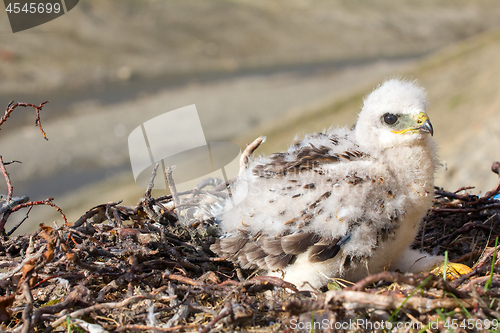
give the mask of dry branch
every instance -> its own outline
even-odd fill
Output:
[[[39,106],[29,103],[24,103],[22,102],[14,103],[14,101],[10,101],[6,108],[4,115],[0,120],[0,127],[5,123],[7,119],[14,110],[16,108],[20,106],[25,107],[33,107],[36,111],[36,121],[35,123],[39,128],[45,140],[48,140],[42,126],[40,116],[40,112],[45,104],[49,103],[49,101],[42,102]]]
[[[0,209],[1,218],[0,219],[0,234],[5,234],[5,225],[9,216],[13,213],[23,208],[36,206],[37,205],[49,205],[55,208],[62,216],[67,226],[68,223],[66,217],[59,207],[52,203],[53,197],[45,200],[30,202],[28,197],[13,198],[13,187],[11,183],[10,177],[5,167],[7,165],[15,162],[22,163],[19,161],[3,162],[3,157],[0,154],[0,168],[4,176],[8,190],[6,201]],[[39,106],[29,103],[25,103],[21,102],[15,103],[12,100],[7,106],[4,115],[0,119],[0,127],[5,123],[12,112],[19,106],[26,107],[31,107],[35,109],[36,119],[35,123],[39,128],[45,140],[48,140],[42,126],[40,116],[40,112],[45,104],[50,102],[48,101],[42,102]],[[23,219],[18,225],[9,232],[9,235],[15,231],[26,219]]]
[[[104,303],[98,304],[81,309],[73,312],[67,315],[62,316],[51,324],[44,332],[46,333],[50,332],[55,328],[62,324],[66,319],[68,317],[75,319],[75,318],[79,318],[88,314],[95,311],[105,309],[119,309],[127,306],[138,301],[146,299],[148,297],[141,295],[130,297],[119,302],[109,303]]]
[[[11,201],[13,193],[13,187],[10,178],[10,176],[7,171],[5,167],[5,165],[7,165],[14,162],[17,162],[22,163],[18,161],[6,162],[3,161],[3,158],[0,154],[0,167],[4,176],[8,189],[8,194],[6,198],[6,202],[9,203]]]
[[[413,296],[408,299],[394,296],[367,293],[363,292],[344,290],[333,290],[326,293],[325,306],[332,302],[341,303],[345,309],[354,309],[375,308],[385,310],[394,310],[402,307],[411,310],[415,310],[421,313],[427,313],[437,309],[453,309],[459,307],[472,308],[476,302],[472,298],[457,300],[453,298],[448,298],[432,299],[424,297]]]

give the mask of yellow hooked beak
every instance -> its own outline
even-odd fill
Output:
[[[402,119],[401,124],[404,128],[400,130],[393,130],[392,132],[397,134],[410,133],[429,133],[433,136],[433,128],[431,123],[427,115],[423,111],[416,116],[406,115],[406,119]]]

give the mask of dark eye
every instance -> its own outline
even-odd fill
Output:
[[[389,125],[391,125],[395,124],[398,118],[396,115],[387,113],[389,114],[387,114],[384,115],[384,122]]]

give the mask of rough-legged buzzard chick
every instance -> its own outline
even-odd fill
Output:
[[[228,257],[246,269],[263,269],[270,275],[282,276],[300,288],[318,288],[326,284],[328,278],[341,277],[352,281],[388,269],[415,272],[427,269],[442,261],[442,257],[434,257],[409,249],[419,229],[419,223],[430,207],[433,198],[436,155],[432,137],[433,129],[426,112],[426,98],[424,90],[411,82],[393,79],[382,84],[366,98],[354,129],[333,128],[325,132],[308,135],[303,140],[292,145],[287,151],[254,161],[245,174],[240,176],[232,188],[233,202],[240,203],[229,210],[225,204],[213,212],[224,234],[211,248],[220,255]]]

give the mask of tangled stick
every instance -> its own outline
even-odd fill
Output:
[[[23,208],[31,207],[39,205],[46,205],[50,206],[54,208],[59,212],[63,219],[66,225],[68,225],[69,224],[67,219],[61,208],[56,205],[52,202],[55,199],[52,197],[47,199],[38,201],[25,202],[18,205],[10,209],[9,209],[5,212],[4,213],[0,219],[0,232],[4,231],[4,227],[6,223],[7,220],[11,214]]]

